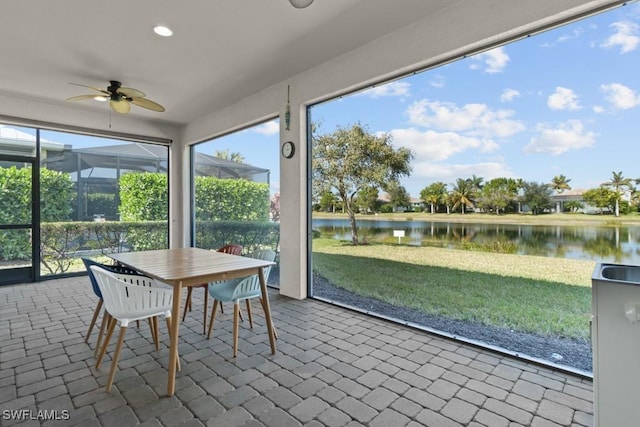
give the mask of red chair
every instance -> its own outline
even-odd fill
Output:
[[[189,287],[188,288],[187,296],[182,320],[183,322],[186,318],[187,311],[192,311],[192,306],[191,302],[192,298],[192,293],[194,288],[204,288],[204,305],[203,328],[203,333],[206,333],[208,302],[209,293],[208,290],[208,283],[205,284]],[[235,244],[229,244],[218,249],[217,252],[225,253],[235,255],[242,255],[243,246]],[[222,305],[221,306],[221,312],[223,312]]]

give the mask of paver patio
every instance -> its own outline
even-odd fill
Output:
[[[241,326],[238,359],[232,357],[232,306],[218,316],[211,340],[202,335],[202,307],[198,297],[194,297],[194,308],[180,328],[182,370],[178,373],[175,396],[166,397],[168,334],[161,322],[161,348],[156,352],[147,325],[129,328],[112,392],[107,394],[104,388],[110,363],[108,356],[97,371],[93,351],[95,333],[88,345],[83,340],[96,302],[86,276],[0,287],[0,425],[154,426],[331,426],[437,426],[592,426],[592,380],[537,365],[310,299],[299,301],[279,296],[275,291],[270,295],[274,321],[279,334],[277,355],[271,355],[261,310],[255,303],[253,331],[245,321]],[[36,418],[68,416],[68,419],[46,420]]]

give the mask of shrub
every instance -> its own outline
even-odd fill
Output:
[[[243,246],[243,253],[246,254],[261,248],[269,248],[278,252],[279,238],[279,224],[265,221],[196,221],[196,245],[201,248],[212,249],[216,249],[227,244],[239,244]]]
[[[270,201],[268,184],[255,182],[239,179],[221,179],[214,177],[200,176],[195,178],[196,212],[196,218],[203,220],[222,220],[269,221],[269,215]]]
[[[120,215],[122,221],[143,221],[168,220],[168,178],[166,174],[160,173],[128,173],[121,176],[119,181],[120,189]]]

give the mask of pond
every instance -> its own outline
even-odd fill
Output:
[[[472,249],[550,257],[555,257],[627,264],[640,264],[640,227],[628,226],[541,225],[530,225],[482,223],[413,221],[361,220],[357,221],[359,237],[371,243],[380,242],[419,246],[431,246],[451,248]],[[352,240],[348,219],[322,219],[312,220],[313,229],[321,232],[322,236],[340,240]],[[394,235],[394,230],[405,232],[403,237],[398,237],[399,232]]]

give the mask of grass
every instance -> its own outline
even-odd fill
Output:
[[[525,214],[509,214],[499,215],[484,213],[468,213],[463,215],[459,213],[447,214],[443,213],[431,214],[427,212],[406,212],[404,213],[394,213],[370,215],[356,214],[356,220],[380,220],[413,221],[460,222],[498,223],[505,224],[552,225],[584,225],[611,226],[640,225],[640,213],[633,213],[616,217],[611,214],[600,215],[577,213],[557,213],[537,215]],[[346,214],[334,213],[313,212],[313,218],[335,219],[348,218]]]
[[[588,261],[552,258],[397,245],[379,245],[355,246],[329,239],[313,239],[313,263],[315,271],[338,286],[355,293],[387,302],[398,306],[409,307],[433,314],[526,332],[577,339],[588,339],[591,313],[591,276],[596,263]]]

